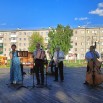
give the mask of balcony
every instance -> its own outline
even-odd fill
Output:
[[[3,40],[0,40],[0,43],[3,43]]]
[[[17,40],[11,40],[11,42],[17,42]]]
[[[13,34],[11,34],[11,37],[17,37],[17,35]]]

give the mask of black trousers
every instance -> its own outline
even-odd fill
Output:
[[[41,84],[39,83],[44,84],[44,64],[43,60],[39,59],[36,59],[35,62],[35,72],[36,74],[37,84]],[[40,74],[39,75],[39,73],[40,73]]]
[[[61,81],[64,80],[63,69],[63,61],[62,61],[58,63],[58,67],[55,66],[55,80],[58,80],[58,72],[59,70],[60,78]]]

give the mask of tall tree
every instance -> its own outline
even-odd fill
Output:
[[[48,46],[49,44],[50,53],[53,54],[56,47],[56,46],[60,46],[61,50],[63,50],[65,54],[67,54],[69,50],[72,46],[71,45],[71,37],[73,34],[73,32],[71,28],[69,27],[71,26],[64,26],[60,24],[58,24],[56,28],[52,28],[49,33],[48,35],[49,37],[49,42]]]
[[[39,43],[43,46],[44,46],[44,39],[43,38],[39,33],[35,32],[29,37],[29,45],[28,49],[31,53],[32,52],[36,49],[36,43],[40,42]]]

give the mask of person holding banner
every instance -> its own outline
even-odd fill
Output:
[[[35,64],[35,70],[37,82],[37,85],[44,85],[44,61],[45,53],[41,48],[41,47],[40,43],[37,43],[36,45],[36,49],[33,53],[34,60]],[[40,78],[39,71],[41,75],[41,80]]]
[[[11,64],[10,67],[10,80],[11,84],[17,84],[22,82],[22,75],[21,70],[19,57],[17,56],[18,54],[17,53],[16,46],[14,43],[11,47],[12,51],[10,53]]]

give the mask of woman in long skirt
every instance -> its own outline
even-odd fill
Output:
[[[12,52],[10,52],[11,65],[10,66],[10,80],[11,84],[14,84],[21,83],[22,79],[21,69],[20,64],[20,60],[18,56],[17,57],[16,45],[14,44],[11,46]]]

